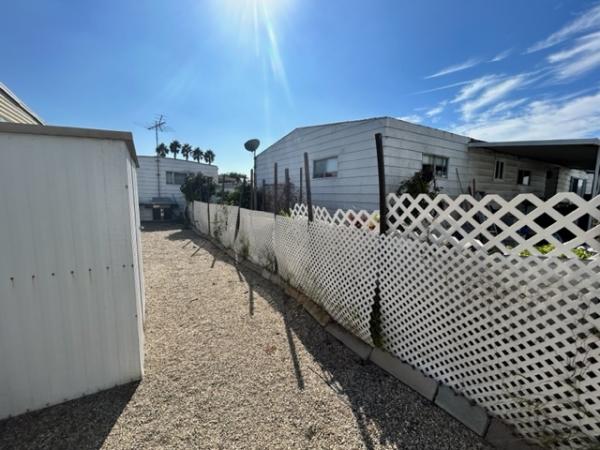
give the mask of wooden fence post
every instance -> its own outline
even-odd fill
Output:
[[[254,170],[253,179],[253,184],[254,188],[253,193],[253,210],[258,210],[258,197],[257,193],[258,189],[257,182],[257,175],[256,170]],[[256,157],[254,157],[254,167],[256,167]]]
[[[387,230],[387,211],[385,179],[384,152],[383,154],[382,133],[376,133],[375,135],[377,158],[378,177],[379,187],[379,194],[380,234],[385,234]]]
[[[304,167],[305,175],[306,195],[307,199],[308,217],[308,221],[311,222],[313,221],[313,213],[311,193],[310,177],[309,162],[308,154],[306,151],[304,154]]]
[[[222,179],[221,200],[221,204],[224,205],[225,186],[225,176],[223,175],[221,175]]]
[[[300,175],[299,180],[299,204],[302,204],[303,199],[302,196],[302,185],[303,169],[304,168],[300,167],[299,172]]]
[[[278,215],[277,214],[278,200],[277,198],[278,192],[277,186],[278,182],[277,174],[278,176],[278,168],[277,163],[274,163],[274,189],[273,208],[274,216]]]
[[[211,236],[211,232],[210,213],[210,189],[206,189],[208,190],[207,201],[207,211],[208,221],[207,219],[208,227],[208,235]]]
[[[285,170],[285,196],[286,210],[289,214],[290,210],[290,183],[289,170],[287,167]]]
[[[251,189],[250,204],[250,209],[252,210],[256,209],[254,207],[254,192],[255,188],[254,183],[254,172],[252,168],[250,171],[250,185]]]
[[[239,231],[240,226],[241,216],[242,201],[244,196],[246,181],[245,176],[242,183],[240,187],[240,194],[238,207],[238,211],[236,221],[236,226],[234,236],[234,241],[238,239],[237,238]]]

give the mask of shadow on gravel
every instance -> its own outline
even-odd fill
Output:
[[[135,392],[140,383],[136,382],[117,387],[75,400],[5,420],[0,422],[0,449],[42,449],[46,450],[63,449],[99,449],[102,445],[125,407]]]
[[[481,439],[427,400],[370,362],[362,360],[328,333],[293,299],[287,296],[281,289],[235,261],[207,240],[200,237],[191,230],[181,230],[170,235],[167,239],[191,241],[211,254],[212,258],[234,265],[257,296],[267,301],[271,307],[283,317],[293,366],[299,390],[305,389],[305,382],[294,344],[294,334],[322,369],[317,375],[339,396],[340,401],[349,404],[354,414],[365,447],[370,450],[383,445],[406,449],[487,449],[491,448]],[[374,424],[380,435],[375,443],[368,424]]]

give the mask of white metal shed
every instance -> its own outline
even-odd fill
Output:
[[[143,313],[144,303],[136,175],[137,159],[131,133],[47,126],[0,123],[0,418],[20,414],[139,379],[143,373]]]

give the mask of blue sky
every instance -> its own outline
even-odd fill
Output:
[[[600,2],[547,0],[509,1],[450,0],[446,1],[262,0],[95,1],[23,0],[3,5],[2,37],[4,62],[0,71],[0,79],[50,124],[125,130],[133,131],[138,154],[153,154],[154,135],[142,127],[160,113],[165,114],[172,131],[163,135],[162,141],[175,139],[215,151],[220,170],[248,171],[252,160],[241,146],[246,139],[258,136],[264,148],[297,126],[378,116],[398,117],[482,139],[530,139],[598,136],[600,127]]]

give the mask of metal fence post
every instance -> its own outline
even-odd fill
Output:
[[[289,170],[287,167],[285,170],[285,204],[286,210],[289,214],[290,208],[290,183]]]
[[[383,154],[382,133],[376,133],[375,135],[377,158],[378,177],[379,187],[379,212],[380,216],[379,225],[380,234],[386,234],[387,230],[387,211],[385,179],[384,152]]]
[[[308,154],[306,151],[304,154],[304,164],[305,176],[306,192],[308,212],[308,221],[311,222],[313,221],[313,213],[311,193],[310,176],[309,163],[309,159]]]
[[[278,168],[277,163],[274,163],[274,191],[273,208],[274,216],[278,215],[277,214],[278,200],[278,185],[277,187],[278,181],[278,177],[277,179],[278,172]]]

